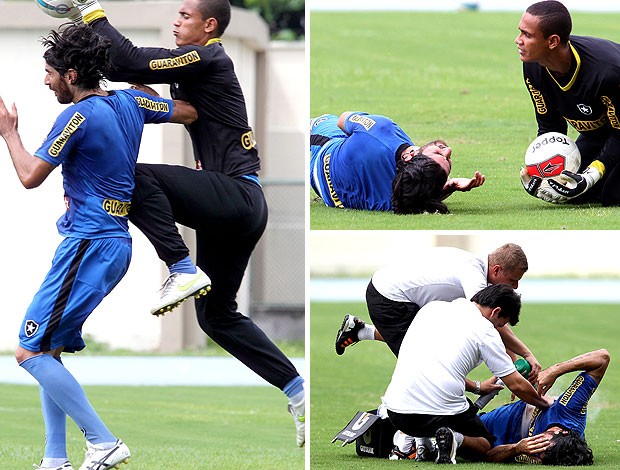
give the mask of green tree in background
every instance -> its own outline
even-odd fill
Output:
[[[231,5],[256,11],[269,25],[271,38],[278,40],[299,40],[303,38],[305,33],[305,0],[231,0]]]

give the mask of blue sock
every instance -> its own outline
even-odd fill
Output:
[[[46,435],[44,458],[55,459],[65,459],[58,463],[61,464],[68,459],[66,447],[66,414],[52,399],[42,386],[40,386],[40,398],[45,427]],[[62,364],[60,358],[53,358]]]
[[[298,397],[303,397],[304,393],[304,387],[303,389],[304,379],[300,376],[298,376],[288,382],[283,389],[283,391],[286,395],[292,401],[297,401],[301,399]],[[297,400],[293,400],[294,397]]]
[[[49,354],[41,354],[27,359],[19,364],[37,380],[46,393],[58,406],[65,413],[70,416],[82,431],[86,439],[93,444],[109,443],[116,440],[99,417],[88,400],[81,386],[66,368]]]
[[[46,392],[44,388],[40,386],[40,396],[46,434],[44,458],[63,458],[68,461],[66,446],[66,415],[62,409],[58,406]]]
[[[170,274],[171,273],[195,274],[197,271],[196,267],[189,256],[184,258],[169,266],[168,266]]]

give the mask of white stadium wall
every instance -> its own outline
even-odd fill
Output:
[[[288,179],[302,183],[294,192],[299,201],[296,246],[286,246],[286,256],[296,257],[300,278],[292,287],[296,297],[293,302],[304,306],[303,266],[304,246],[303,188],[304,174],[303,168],[307,91],[303,43],[291,46],[300,67],[286,68],[287,80],[280,79],[281,68],[276,61],[291,59],[276,53],[271,55],[267,26],[256,14],[234,8],[232,21],[223,39],[227,52],[232,56],[247,101],[250,122],[255,128],[265,168],[260,177],[268,180],[270,168],[287,167],[284,173]],[[61,172],[55,170],[40,188],[25,190],[15,175],[6,146],[0,143],[0,195],[4,201],[2,270],[0,278],[4,308],[0,320],[0,351],[11,351],[17,344],[17,335],[24,313],[50,266],[53,254],[60,240],[54,224],[64,209]],[[171,351],[204,344],[204,338],[195,321],[192,302],[186,302],[181,312],[160,319],[150,316],[149,310],[156,291],[167,273],[148,242],[136,228],[132,227],[134,253],[128,274],[85,324],[83,333],[114,348]],[[62,22],[42,14],[31,1],[0,3],[0,59],[0,95],[7,106],[16,103],[19,115],[19,129],[25,146],[31,153],[41,144],[56,117],[63,108],[44,84],[44,64],[39,39]],[[179,2],[119,2],[106,3],[106,13],[116,27],[139,46],[175,47],[171,32]],[[147,125],[142,140],[139,161],[192,165],[191,146],[182,125]],[[255,297],[269,303],[269,294],[250,291],[250,284],[266,284],[252,280],[241,290],[240,309],[247,312]],[[269,268],[268,263],[277,263],[278,252],[271,247],[259,247],[256,257],[264,264],[252,269],[260,275]],[[276,160],[281,153],[269,149],[278,147],[282,138],[291,149],[290,156],[303,164],[280,163]],[[285,129],[276,118],[274,130],[269,116],[280,116],[279,108],[290,115]],[[277,80],[281,88],[275,97],[268,96],[270,80]],[[293,96],[304,105],[297,107],[281,100]],[[193,233],[183,230],[189,245],[193,247]],[[127,84],[109,83],[108,88],[123,88]],[[157,86],[158,92],[167,96],[167,87]],[[269,249],[268,257],[259,251]],[[283,176],[274,171],[274,178]]]

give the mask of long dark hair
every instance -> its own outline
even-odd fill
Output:
[[[77,70],[77,78],[74,85],[84,89],[97,89],[106,75],[110,66],[109,59],[109,49],[111,45],[109,40],[98,34],[89,26],[84,24],[78,25],[68,23],[61,26],[57,31],[52,31],[47,37],[40,39],[43,46],[47,48],[43,55],[46,63],[62,75],[70,69]]]
[[[443,188],[447,180],[447,176],[444,169],[432,159],[423,155],[417,155],[409,161],[398,160],[396,170],[396,175],[392,184],[392,196],[391,201],[393,211],[397,214],[417,214],[426,212],[444,214],[449,212],[447,207],[441,200]]]
[[[542,461],[543,465],[569,466],[580,466],[593,465],[593,454],[586,441],[574,430],[570,430],[565,433],[559,433],[553,436],[550,441],[550,446],[545,451],[542,457]]]

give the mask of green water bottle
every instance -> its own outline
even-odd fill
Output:
[[[531,371],[531,365],[525,359],[521,358],[519,358],[514,364],[516,368],[516,369],[523,377],[527,379]]]

